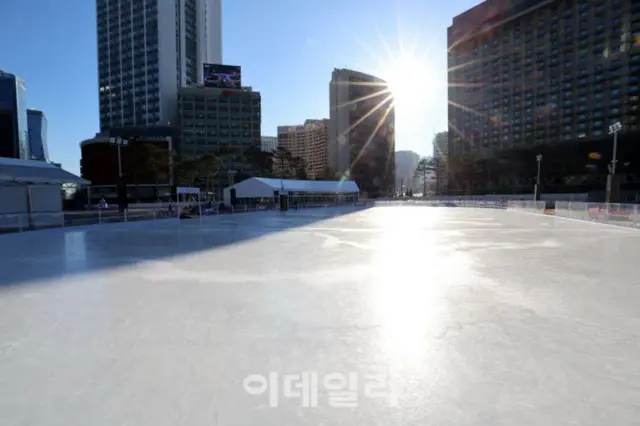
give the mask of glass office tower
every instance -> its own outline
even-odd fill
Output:
[[[28,134],[26,104],[26,86],[24,81],[13,74],[6,72],[0,70],[0,157],[4,157],[29,159]]]
[[[34,160],[43,161],[49,161],[47,139],[47,119],[43,112],[35,109],[27,109],[27,117],[29,137],[29,142],[30,158]]]

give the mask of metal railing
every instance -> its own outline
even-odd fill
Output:
[[[640,227],[640,206],[635,204],[604,203],[571,202],[561,201],[555,203],[555,216],[572,218],[580,220],[590,221],[628,227],[636,228]]]
[[[546,202],[544,201],[508,201],[507,208],[508,210],[519,211],[523,211],[535,213],[541,213],[541,214],[545,212]]]
[[[380,199],[369,201],[378,206],[397,206],[401,205],[410,206],[454,207],[484,208],[503,209],[508,205],[503,200],[492,200],[488,201],[482,200],[444,200],[422,199],[388,199],[382,200]]]
[[[98,225],[116,223],[178,219],[179,216],[198,216],[197,204],[179,203],[139,203],[137,204],[130,204],[129,208],[121,213],[116,207],[102,208],[92,206],[89,210],[45,213],[17,214],[0,214],[0,233],[21,232],[32,230]],[[280,209],[278,200],[272,199],[260,203],[243,204],[221,208],[219,203],[201,202],[201,208],[202,216],[256,212]],[[338,200],[334,198],[311,200],[296,200],[291,196],[289,210],[310,208],[329,207],[348,205],[361,205],[365,203],[352,200]]]

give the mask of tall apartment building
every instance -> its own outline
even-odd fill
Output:
[[[277,149],[278,145],[278,137],[276,136],[261,136],[261,150],[267,152],[271,152]]]
[[[303,125],[289,126],[278,126],[278,147],[284,148],[291,153],[293,157],[298,157],[305,161],[306,169],[306,173],[309,179],[323,179],[326,177],[327,165],[327,152],[329,119],[322,119],[320,120],[306,120]]]
[[[436,192],[441,193],[446,192],[448,185],[448,157],[449,147],[448,132],[443,132],[435,133],[433,140],[433,157],[436,169]]]
[[[28,140],[30,155],[30,159],[41,161],[49,161],[48,145],[47,141],[48,123],[46,117],[42,111],[34,109],[27,109],[28,136]]]
[[[179,95],[179,123],[181,130],[180,156],[184,159],[196,159],[208,153],[215,153],[220,147],[231,148],[232,152],[225,162],[226,167],[245,175],[251,175],[253,171],[245,159],[245,152],[249,147],[261,147],[261,94],[248,88],[238,89],[227,89],[203,87],[180,88]]]
[[[640,3],[633,0],[488,0],[456,17],[448,30],[450,187],[453,192],[481,193],[496,192],[532,192],[537,172],[536,155],[543,154],[541,172],[543,189],[549,192],[586,192],[604,190],[608,164],[612,159],[612,138],[609,134],[609,126],[617,121],[622,124],[619,140],[619,172],[626,175],[622,187],[640,189],[640,164],[625,164],[624,159],[640,158],[640,149],[632,141],[640,131]]]
[[[347,69],[334,69],[330,85],[330,111],[328,157],[329,171],[336,176],[343,176],[356,181],[362,193],[370,197],[386,196],[394,193],[395,175],[395,113],[393,105],[393,98],[387,88],[386,82],[378,77]]]
[[[115,127],[121,127],[167,124],[176,120],[178,88],[203,82],[203,63],[222,63],[221,30],[221,0],[96,0],[98,52],[100,131]]]
[[[448,132],[440,132],[435,134],[432,142],[433,152],[433,159],[437,162],[443,162],[447,160],[448,154]]]
[[[395,180],[396,190],[399,194],[402,190],[406,193],[407,189],[415,190],[419,189],[419,185],[416,185],[414,177],[416,169],[420,160],[420,156],[416,153],[412,151],[395,151]]]

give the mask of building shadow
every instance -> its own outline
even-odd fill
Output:
[[[146,221],[51,229],[29,232],[0,235],[0,287],[33,283],[46,284],[65,277],[103,272],[122,267],[131,267],[144,262],[172,258],[215,249],[252,240],[272,234],[315,224],[368,209],[371,205],[309,208],[299,210],[250,212],[179,220],[175,218]],[[273,250],[280,249],[274,245]]]

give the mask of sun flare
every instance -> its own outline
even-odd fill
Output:
[[[385,70],[383,78],[387,81],[388,88],[393,95],[396,107],[403,109],[411,109],[416,108],[434,98],[434,92],[439,88],[438,79],[442,77],[425,61],[415,57],[409,56],[392,60],[387,70]]]

